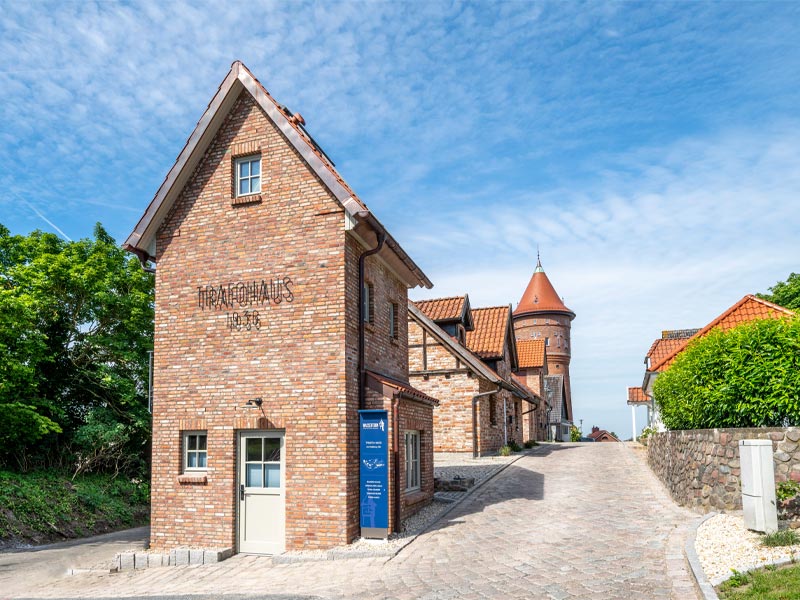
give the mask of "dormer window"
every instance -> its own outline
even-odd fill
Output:
[[[236,159],[235,163],[236,183],[235,181],[236,196],[239,197],[261,193],[261,156],[248,156]]]

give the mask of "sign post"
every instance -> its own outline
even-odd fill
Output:
[[[389,512],[388,465],[388,412],[384,410],[359,410],[360,449],[360,524],[362,537],[384,539],[388,538],[389,526],[388,518]]]

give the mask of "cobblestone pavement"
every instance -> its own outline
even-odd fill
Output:
[[[103,597],[202,594],[271,594],[310,598],[482,599],[486,598],[557,599],[606,597],[620,599],[697,598],[681,553],[685,532],[696,516],[674,505],[636,451],[622,444],[549,444],[515,462],[465,500],[436,525],[392,559],[375,558],[274,565],[269,557],[237,556],[217,565],[163,568],[112,574],[84,573],[60,580],[59,584],[30,589],[25,596],[54,597]]]

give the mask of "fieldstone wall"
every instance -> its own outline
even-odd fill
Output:
[[[800,428],[754,428],[673,431],[651,435],[647,444],[647,456],[650,467],[665,485],[677,503],[700,512],[741,509],[741,486],[738,441],[745,439],[768,439],[772,441],[776,483],[790,479],[800,481]]]

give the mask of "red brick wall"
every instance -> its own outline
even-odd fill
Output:
[[[151,544],[155,549],[187,545],[214,547],[236,546],[236,434],[240,428],[286,429],[286,549],[327,547],[351,541],[358,531],[357,319],[357,245],[345,231],[342,208],[247,93],[243,92],[159,231],[157,249]],[[230,330],[226,313],[245,313],[243,308],[198,307],[198,287],[281,278],[290,277],[293,302],[258,306],[260,329]],[[262,155],[262,203],[232,207],[232,155],[259,147]],[[181,430],[206,429],[209,443],[207,481],[198,485],[181,484]],[[380,318],[367,337],[367,365],[402,379],[406,351],[403,330],[399,342],[382,341]],[[374,257],[368,260],[368,271],[381,295],[397,298],[405,323],[406,289]],[[265,419],[255,410],[242,408],[247,398],[263,397]]]

